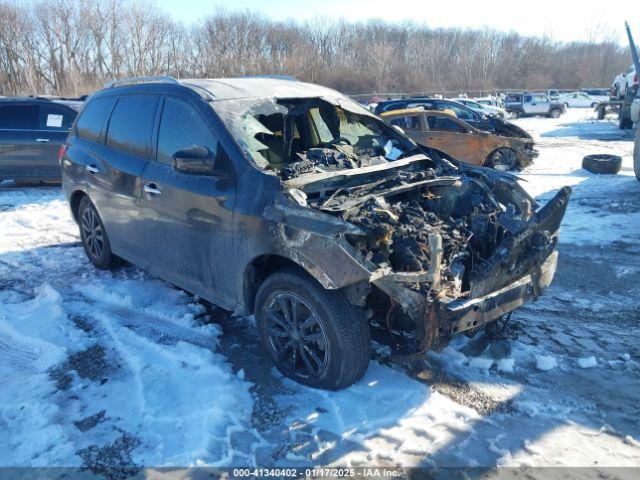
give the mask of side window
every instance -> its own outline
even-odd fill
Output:
[[[450,110],[455,113],[458,118],[465,120],[472,120],[477,117],[473,113],[466,109],[452,103],[450,104],[448,103],[438,104],[439,110]]]
[[[53,104],[51,105],[40,105],[39,112],[39,130],[47,130],[68,131],[75,118],[76,113],[69,109]]]
[[[529,95],[525,95],[523,98],[523,102],[528,103],[532,101],[532,96]]]
[[[0,129],[23,130],[33,130],[37,129],[38,108],[36,105],[20,104],[14,104],[12,105],[6,104],[0,106]]]
[[[106,145],[123,153],[140,157],[146,156],[151,136],[158,97],[154,95],[124,95],[119,97],[109,121],[106,139]]]
[[[101,131],[106,119],[110,112],[114,101],[114,97],[107,97],[105,98],[99,98],[94,100],[90,100],[81,113],[76,125],[77,134],[79,138],[91,141],[98,141]]]
[[[168,164],[172,163],[173,154],[179,150],[194,146],[204,146],[209,148],[214,154],[218,151],[217,146],[218,142],[197,111],[185,101],[174,97],[167,97],[164,105],[158,134],[157,155],[157,161]]]
[[[390,123],[393,125],[398,126],[406,130],[420,130],[420,117],[417,115],[412,115],[414,116],[399,117],[392,119]]]
[[[464,133],[467,131],[463,127],[453,120],[445,117],[430,116],[426,118],[430,130]]]

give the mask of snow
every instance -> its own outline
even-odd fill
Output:
[[[584,369],[589,368],[597,367],[598,363],[595,357],[593,356],[588,356],[590,357],[586,357],[577,359],[577,362],[580,367]]]
[[[515,360],[511,358],[507,358],[503,359],[499,359],[497,366],[499,372],[509,373],[513,373],[515,364]]]
[[[107,447],[122,438],[135,438],[130,461],[144,465],[229,465],[240,457],[246,465],[254,461],[250,450],[243,457],[229,446],[234,430],[251,430],[250,421],[253,404],[248,383],[233,373],[225,358],[216,352],[221,331],[217,324],[202,325],[205,308],[188,295],[129,267],[111,274],[97,271],[88,264],[77,242],[77,232],[58,189],[0,190],[0,202],[7,207],[0,212],[0,382],[0,466],[80,466],[93,446]]]
[[[537,302],[526,304],[513,315],[511,330],[502,338],[456,336],[447,348],[408,363],[390,361],[390,347],[376,342],[370,369],[358,384],[338,392],[318,391],[290,382],[272,368],[259,348],[253,318],[224,320],[194,297],[127,265],[110,272],[96,271],[85,258],[60,188],[0,188],[0,383],[0,466],[91,466],[97,458],[110,464],[152,466],[254,465],[507,466],[640,466],[640,424],[636,413],[639,383],[637,302],[640,286],[637,239],[640,234],[640,186],[632,175],[632,134],[618,130],[613,119],[593,121],[593,111],[571,110],[559,119],[533,118],[516,121],[535,136],[541,156],[521,176],[525,188],[543,204],[564,184],[575,189],[561,230],[559,271],[553,284]],[[613,153],[623,156],[623,170],[616,176],[598,176],[580,169],[581,158],[590,153]]]
[[[553,369],[557,367],[557,361],[555,357],[546,355],[536,355],[536,369],[543,371],[548,371]]]

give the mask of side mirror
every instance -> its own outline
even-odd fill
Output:
[[[215,155],[208,147],[202,146],[194,146],[179,150],[173,154],[172,165],[177,172],[194,175],[214,175]]]

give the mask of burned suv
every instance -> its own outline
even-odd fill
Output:
[[[316,388],[343,389],[363,376],[369,363],[371,327],[385,329],[397,348],[417,352],[444,346],[455,333],[473,331],[538,296],[554,277],[557,255],[554,248],[571,189],[565,187],[542,209],[508,174],[455,162],[417,144],[355,102],[333,90],[301,82],[263,78],[178,80],[164,78],[118,82],[90,97],[72,129],[62,159],[64,188],[88,258],[98,268],[110,268],[118,256],[238,315],[255,314],[262,343],[277,368],[292,379]]]

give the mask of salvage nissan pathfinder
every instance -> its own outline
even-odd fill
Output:
[[[61,153],[64,188],[88,258],[97,268],[111,268],[117,256],[238,315],[255,314],[261,341],[277,369],[294,380],[317,388],[340,389],[363,377],[370,358],[370,324],[388,329],[401,348],[419,352],[444,346],[455,333],[473,331],[535,298],[550,284],[556,268],[558,231],[571,191],[566,186],[542,209],[509,174],[457,162],[412,140],[347,97],[327,88],[291,80],[264,78],[178,80],[162,77],[118,81],[91,96],[80,114]]]

